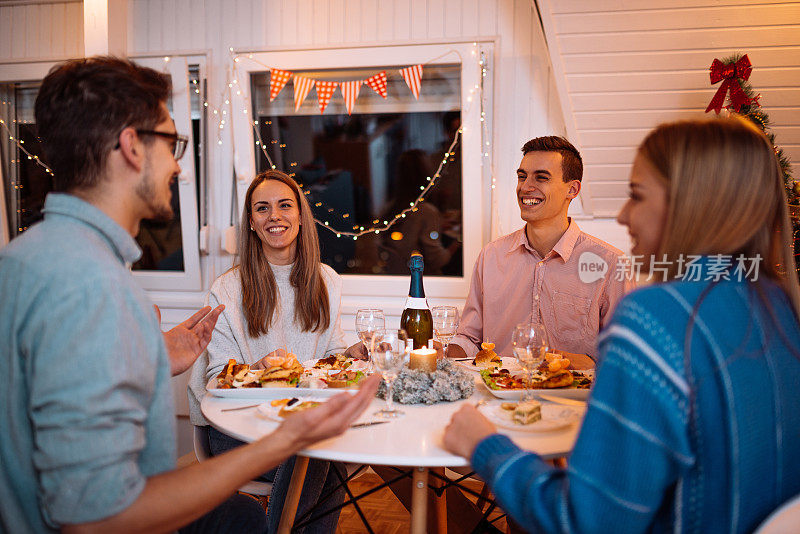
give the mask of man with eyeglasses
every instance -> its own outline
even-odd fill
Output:
[[[7,382],[0,392],[0,532],[116,532],[121,531],[266,532],[266,514],[255,500],[234,493],[237,488],[311,444],[344,431],[374,397],[378,378],[368,381],[357,396],[344,395],[292,417],[266,438],[204,462],[175,471],[174,415],[170,377],[186,370],[206,347],[221,309],[205,308],[174,329],[162,334],[155,309],[130,275],[129,266],[142,254],[134,239],[143,218],[169,219],[172,215],[170,183],[178,176],[187,139],[177,133],[165,103],[171,92],[169,77],[118,58],[99,57],[68,61],[54,68],[43,81],[34,110],[47,161],[54,174],[54,190],[45,201],[44,219],[0,251],[0,374]]]

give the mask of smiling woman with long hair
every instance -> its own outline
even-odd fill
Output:
[[[194,365],[189,387],[190,417],[193,424],[199,426],[208,425],[200,411],[200,402],[206,393],[205,385],[232,358],[256,368],[267,367],[267,358],[294,353],[301,362],[345,351],[346,346],[339,318],[342,281],[338,274],[320,261],[319,241],[311,209],[302,191],[294,180],[283,172],[272,170],[259,174],[250,185],[246,193],[239,234],[237,263],[213,283],[207,299],[211,305],[225,304],[225,310],[219,319],[206,352]],[[299,510],[306,510],[337,484],[331,462],[312,460],[309,465]],[[273,483],[267,522],[271,528],[277,527],[294,460],[291,459],[263,477]],[[210,452],[217,455],[242,443],[209,427]],[[306,532],[332,532],[336,526],[338,511],[307,527]],[[334,507],[344,498],[341,489],[326,504],[326,508]]]
[[[800,431],[800,291],[791,248],[791,230],[781,172],[770,141],[753,125],[739,118],[668,123],[651,132],[640,146],[630,176],[630,196],[618,218],[630,231],[634,255],[642,256],[652,274],[664,273],[656,284],[634,291],[623,299],[599,339],[600,363],[583,424],[567,469],[554,469],[535,454],[519,450],[472,407],[465,407],[454,416],[443,440],[449,449],[470,459],[475,470],[488,482],[502,506],[522,527],[539,532],[752,532],[774,508],[800,492]]]

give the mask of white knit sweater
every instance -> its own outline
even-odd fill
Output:
[[[342,282],[340,276],[329,266],[320,264],[328,294],[330,310],[330,326],[322,331],[303,332],[294,321],[294,291],[290,283],[291,265],[271,265],[279,293],[277,310],[268,334],[253,339],[247,332],[247,324],[243,312],[241,286],[238,269],[230,270],[215,280],[206,299],[206,304],[213,307],[223,303],[226,308],[220,316],[207,349],[193,365],[188,390],[191,422],[196,425],[208,425],[200,410],[200,402],[206,393],[206,385],[209,379],[219,373],[231,357],[242,363],[253,364],[274,350],[283,348],[295,354],[301,362],[311,359],[321,358],[332,353],[344,351],[346,347],[339,316]]]

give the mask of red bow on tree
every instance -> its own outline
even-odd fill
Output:
[[[719,88],[705,111],[708,112],[713,109],[718,114],[719,114],[729,90],[730,92],[731,107],[734,111],[739,112],[742,106],[752,104],[751,100],[742,89],[737,79],[748,80],[752,69],[750,61],[746,54],[737,61],[725,64],[718,59],[714,59],[710,68],[710,79],[712,86],[722,80],[723,82]]]

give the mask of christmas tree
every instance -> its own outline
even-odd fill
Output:
[[[748,80],[752,68],[747,55],[736,54],[721,61],[715,59],[710,69],[712,85],[720,81],[723,82],[705,112],[712,110],[719,114],[724,100],[730,102],[725,107],[729,112],[743,116],[759,127],[765,134],[774,148],[783,176],[793,230],[793,239],[795,263],[798,267],[798,276],[800,276],[800,183],[793,179],[790,161],[781,147],[775,143],[775,134],[770,130],[771,123],[768,115],[759,104],[760,94],[756,95]]]

